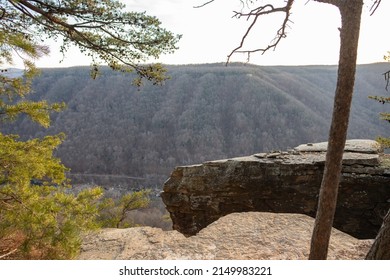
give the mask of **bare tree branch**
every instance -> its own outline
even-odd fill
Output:
[[[211,0],[209,1],[197,6],[192,7],[194,8],[200,8],[205,6],[215,1],[213,0]]]
[[[369,14],[372,16],[374,14],[381,3],[381,0],[375,0],[375,1],[371,7],[370,10],[371,13]]]
[[[239,18],[243,17],[247,17],[247,19],[253,18],[251,23],[246,32],[243,36],[239,46],[232,50],[230,54],[227,57],[227,62],[228,64],[233,54],[238,53],[247,53],[249,59],[250,53],[261,52],[263,54],[270,49],[274,48],[278,45],[281,40],[287,36],[286,30],[290,21],[290,11],[293,4],[295,0],[287,0],[285,6],[280,7],[276,8],[273,5],[269,4],[252,9],[249,13],[237,12],[233,12],[235,13],[234,17]],[[256,23],[258,18],[265,15],[276,13],[280,13],[281,12],[286,14],[280,28],[277,32],[272,44],[271,44],[264,48],[260,48],[251,50],[239,50],[243,48],[245,41]]]

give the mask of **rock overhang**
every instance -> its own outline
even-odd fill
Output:
[[[261,211],[270,212],[302,213],[313,217],[315,215],[319,189],[322,177],[326,154],[327,142],[301,145],[291,150],[256,154],[248,156],[206,162],[198,165],[177,167],[165,184],[162,196],[173,221],[173,227],[187,235],[192,235],[220,217],[233,212]],[[336,211],[335,226],[340,229],[354,236],[361,238],[373,238],[380,226],[384,213],[390,206],[390,179],[388,166],[382,164],[384,156],[380,146],[376,141],[355,139],[347,141],[344,155],[338,207]],[[364,203],[359,206],[358,196]]]

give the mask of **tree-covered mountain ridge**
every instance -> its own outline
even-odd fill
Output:
[[[244,155],[296,146],[302,143],[327,141],[337,74],[337,66],[258,66],[247,64],[216,64],[167,66],[170,77],[162,86],[144,85],[138,88],[131,85],[132,77],[105,69],[97,79],[91,79],[89,67],[42,69],[42,74],[34,81],[32,99],[67,103],[67,109],[53,116],[52,126],[48,129],[42,129],[25,118],[12,125],[4,128],[3,132],[20,134],[23,139],[63,132],[68,136],[57,152],[63,163],[71,169],[71,173],[103,175],[112,174],[129,183],[133,176],[139,184],[161,186],[175,166],[200,163],[205,161]],[[369,99],[368,95],[382,95],[386,92],[382,74],[388,70],[389,63],[358,65],[353,105],[350,119],[349,138],[363,138],[374,139],[379,135],[387,136],[387,123],[378,119],[378,113],[384,110],[381,104]],[[81,176],[77,179],[96,180],[96,176]],[[114,182],[114,177],[106,177]]]

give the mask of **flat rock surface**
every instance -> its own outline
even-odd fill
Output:
[[[222,163],[226,163],[230,161],[243,162],[247,162],[254,161],[268,163],[275,163],[297,165],[311,164],[322,163],[324,164],[326,159],[326,153],[314,151],[310,152],[304,152],[297,154],[290,154],[274,153],[270,155],[261,153],[252,155],[253,156],[238,157],[230,159],[210,161],[205,164]],[[380,164],[380,158],[378,154],[364,153],[345,152],[343,155],[343,164],[346,165],[360,164],[366,166],[376,166]]]
[[[248,213],[234,213],[223,217],[202,230],[195,236],[186,238],[177,231],[163,231],[157,228],[145,227],[140,227],[124,229],[105,229],[100,232],[85,237],[79,259],[107,259],[111,260],[140,259],[154,260],[159,259],[308,259],[310,241],[314,219],[308,216],[300,214],[282,214],[255,212]],[[372,244],[372,240],[359,240],[333,228],[329,250],[328,259],[363,259]]]
[[[352,140],[347,140],[345,146],[344,151],[347,152],[361,153],[376,154],[382,152],[382,148],[377,142],[373,140],[357,139],[350,139]],[[297,147],[293,149],[300,152],[324,152],[327,150],[328,142],[322,142],[318,143],[312,143],[300,145]]]

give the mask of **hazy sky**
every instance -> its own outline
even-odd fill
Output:
[[[183,37],[179,43],[179,49],[173,54],[163,56],[157,61],[168,64],[183,64],[225,62],[228,54],[238,45],[249,23],[244,19],[239,19],[232,18],[233,10],[241,10],[240,0],[217,0],[202,8],[196,9],[192,7],[204,3],[206,0],[124,0],[129,10],[138,11],[144,11],[159,18],[167,29],[177,34],[182,34]],[[251,55],[250,63],[264,65],[301,65],[324,64],[337,64],[338,60],[340,16],[338,10],[333,6],[305,0],[297,0],[293,7],[290,27],[287,38],[282,41],[275,51],[271,51],[263,55],[259,53]],[[390,1],[384,0],[374,16],[369,16],[369,7],[373,0],[367,0],[364,9],[360,37],[358,63],[362,64],[383,61],[383,57],[390,48],[390,38],[387,33],[387,27],[389,23]],[[250,46],[262,47],[270,43],[276,34],[276,30],[280,27],[281,18],[276,16],[262,18],[257,22],[257,27],[250,40]],[[37,67],[65,67],[77,65],[89,65],[88,59],[81,56],[77,50],[70,51],[63,62],[59,63],[62,58],[58,52],[58,47],[54,43],[51,47],[51,56],[37,61]],[[232,61],[246,61],[245,55],[238,54],[232,57]],[[269,1],[261,0],[257,3],[265,3]]]

